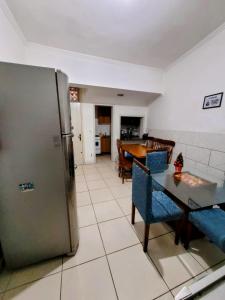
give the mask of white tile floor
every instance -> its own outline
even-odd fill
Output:
[[[190,283],[215,269],[219,266],[225,264],[225,255],[216,247],[205,239],[192,241],[188,252],[181,245],[175,246],[173,241],[174,237],[172,230],[167,224],[157,224],[151,225],[148,255],[143,253],[141,243],[143,236],[143,223],[140,215],[136,212],[136,223],[133,227],[130,223],[131,203],[131,182],[127,182],[123,185],[118,177],[115,165],[105,156],[97,159],[97,164],[80,166],[76,171],[76,179],[78,212],[80,232],[80,244],[76,256],[70,258],[66,257],[58,258],[12,272],[6,271],[0,274],[0,300],[10,299],[23,300],[101,300],[148,300],[152,299],[165,300],[172,300],[176,294],[185,284]]]

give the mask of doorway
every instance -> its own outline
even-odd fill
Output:
[[[96,105],[95,108],[95,148],[96,158],[101,157],[110,157],[111,159],[111,141],[112,131],[111,133],[112,127],[112,107],[110,106]]]
[[[73,128],[73,132],[74,136],[73,139],[74,157],[75,163],[76,165],[80,165],[84,163],[83,156],[83,150],[82,131],[81,114],[81,110],[80,103],[78,102],[74,103],[71,103],[71,120]]]

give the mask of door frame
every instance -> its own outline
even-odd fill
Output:
[[[95,139],[96,125],[95,119],[96,115],[95,108],[97,106],[102,106],[111,107],[111,120],[110,124],[111,128],[110,127],[111,139],[111,150],[110,157],[111,161],[112,159],[113,142],[113,105],[109,104],[98,104],[97,103],[93,104],[94,106],[94,138],[93,136],[94,140],[94,144],[95,143]],[[96,155],[95,146],[94,148],[94,152],[95,164],[96,162]]]

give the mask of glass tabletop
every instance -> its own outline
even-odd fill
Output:
[[[158,185],[159,189],[164,189],[188,207],[189,209],[194,210],[219,204],[225,203],[225,185],[224,180],[220,180],[209,174],[206,174],[195,168],[188,168],[180,173],[174,173],[174,167],[172,164],[167,170],[161,173],[151,174],[154,182]]]

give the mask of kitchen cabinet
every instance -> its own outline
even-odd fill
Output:
[[[110,124],[111,123],[110,116],[99,116],[98,121],[98,122],[100,125],[103,124]]]
[[[103,124],[106,125],[106,124],[109,125],[111,124],[111,107],[105,106],[97,106],[96,109],[96,115],[98,120],[98,124],[103,125]]]
[[[101,153],[110,153],[111,151],[111,136],[102,136],[101,139]]]

